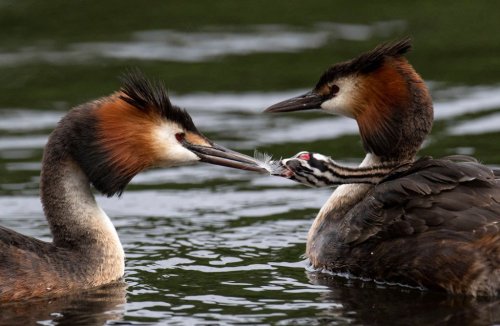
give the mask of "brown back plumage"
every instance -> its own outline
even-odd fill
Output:
[[[334,210],[324,219],[312,241],[318,244],[327,241],[333,245],[318,246],[309,253],[315,266],[325,266],[336,271],[347,271],[359,276],[380,280],[443,289],[451,293],[475,295],[495,295],[500,287],[500,225],[499,221],[500,203],[500,178],[490,169],[469,158],[454,157],[441,159],[423,158],[414,163],[410,169],[388,177],[368,193],[363,200],[355,204],[340,220]]]

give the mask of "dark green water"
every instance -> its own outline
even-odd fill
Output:
[[[145,3],[117,1],[98,2],[84,1],[0,1],[0,224],[45,240],[51,239],[38,198],[39,163],[46,138],[61,116],[73,106],[116,90],[120,86],[117,77],[129,67],[138,67],[151,76],[165,80],[174,103],[187,108],[201,131],[224,145],[251,154],[255,148],[284,157],[303,150],[317,151],[349,163],[361,162],[363,154],[354,122],[317,113],[267,116],[259,113],[267,106],[312,87],[323,70],[332,63],[345,60],[384,41],[412,35],[415,49],[408,57],[431,87],[435,102],[436,124],[421,154],[439,156],[457,153],[472,154],[488,165],[500,166],[500,36],[499,3],[477,3],[460,1],[402,3],[395,1],[356,4],[350,1],[209,1],[152,1]],[[7,324],[164,324],[393,325],[487,325],[500,323],[500,303],[419,291],[306,272],[303,255],[308,227],[331,191],[310,189],[279,179],[216,167],[198,166],[149,171],[136,177],[121,199],[98,199],[116,226],[127,255],[125,284],[61,298],[0,306],[0,323]]]

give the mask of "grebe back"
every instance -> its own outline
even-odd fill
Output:
[[[323,155],[305,152],[281,162],[285,168],[280,175],[311,186],[325,186],[340,185],[321,209],[309,231],[306,252],[313,267],[382,281],[402,283],[442,290],[456,294],[495,296],[500,290],[500,171],[486,167],[470,157],[426,158],[415,160],[416,154],[432,127],[433,113],[431,97],[423,81],[403,55],[412,47],[409,38],[398,42],[384,44],[349,61],[337,64],[327,70],[311,92],[276,104],[268,108],[266,112],[282,112],[317,109],[354,118],[358,125],[366,157],[359,167],[351,168],[339,165]]]

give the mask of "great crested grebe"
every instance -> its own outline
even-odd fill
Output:
[[[42,205],[54,240],[50,244],[0,226],[0,302],[10,301],[50,295],[55,295],[98,286],[120,279],[124,273],[124,252],[116,231],[109,218],[97,204],[91,190],[90,184],[106,196],[120,195],[133,177],[142,170],[153,167],[167,167],[204,162],[246,170],[264,172],[252,158],[224,148],[213,143],[198,131],[188,113],[182,109],[172,105],[162,84],[148,81],[138,71],[124,76],[123,86],[118,92],[72,109],[59,123],[50,136],[44,152],[40,187]]]
[[[308,234],[306,253],[313,267],[375,280],[400,283],[442,290],[455,294],[496,296],[500,290],[500,170],[488,168],[470,157],[458,156],[440,159],[424,158],[416,160],[415,155],[431,129],[433,118],[432,101],[424,82],[404,57],[411,47],[409,38],[397,42],[383,44],[351,60],[334,65],[323,74],[313,90],[304,95],[272,105],[266,112],[283,112],[316,109],[353,118],[357,121],[366,156],[358,168],[342,167],[323,155],[304,152],[281,162],[286,168],[281,175],[312,186],[323,186],[343,184],[336,189],[318,214]]]

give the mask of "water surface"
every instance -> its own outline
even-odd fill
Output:
[[[223,145],[251,154],[255,148],[284,157],[303,150],[319,151],[349,165],[361,162],[363,153],[354,121],[318,113],[263,115],[260,111],[277,101],[302,93],[314,85],[319,74],[332,62],[347,59],[383,40],[410,34],[415,37],[416,49],[409,57],[427,81],[435,101],[435,126],[421,153],[425,155],[469,154],[492,166],[500,166],[500,80],[489,71],[500,66],[490,55],[498,36],[481,29],[490,38],[463,35],[463,39],[436,44],[419,17],[429,14],[425,6],[410,14],[396,7],[394,15],[367,14],[370,8],[360,8],[357,16],[334,16],[318,13],[300,19],[286,11],[280,17],[279,8],[269,5],[274,17],[244,9],[225,14],[232,5],[214,11],[214,18],[203,18],[199,8],[179,3],[170,9],[178,15],[168,23],[157,19],[165,8],[122,15],[129,21],[83,21],[77,13],[68,10],[68,20],[61,15],[65,5],[30,3],[32,10],[54,14],[45,24],[20,2],[0,2],[5,31],[0,48],[0,224],[46,241],[51,240],[38,197],[40,159],[48,134],[71,106],[112,92],[120,85],[116,77],[132,65],[166,81],[173,103],[188,108],[200,130]],[[317,212],[332,191],[327,189],[309,189],[285,180],[213,166],[201,165],[148,171],[135,177],[122,198],[97,198],[117,228],[127,256],[124,283],[56,299],[1,305],[0,324],[182,324],[253,324],[420,325],[443,324],[486,325],[500,323],[500,304],[494,300],[465,298],[325,274],[309,273],[303,256],[307,232]],[[461,14],[457,13],[442,20],[435,39]],[[89,5],[80,15],[102,18],[102,13]],[[288,5],[298,13],[309,10],[293,0]],[[448,60],[440,60],[440,52],[453,53]],[[7,23],[16,16],[23,24]],[[58,16],[65,30],[56,29]],[[460,2],[457,7],[474,12]],[[491,24],[487,18],[477,24]],[[71,22],[79,22],[83,27],[78,28]],[[107,26],[97,32],[95,26]],[[449,28],[450,38],[456,32]],[[485,60],[491,64],[484,70]]]

